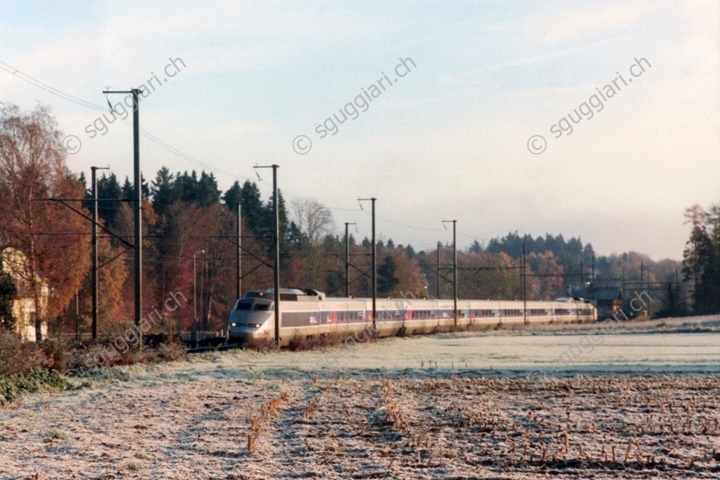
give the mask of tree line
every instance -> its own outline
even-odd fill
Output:
[[[242,290],[273,287],[272,262],[274,207],[272,197],[264,200],[256,182],[236,182],[223,192],[212,172],[174,172],[163,166],[151,180],[143,178],[143,304],[149,309],[161,306],[170,291],[183,291],[189,300],[197,290],[197,304],[168,313],[163,318],[166,328],[222,328],[236,300],[237,208],[242,208]],[[40,305],[44,281],[51,291],[46,305],[37,309],[36,321],[51,320],[54,331],[73,329],[76,321],[87,331],[90,306],[90,223],[78,213],[90,214],[92,194],[85,175],[68,171],[56,122],[43,106],[28,114],[12,106],[4,106],[0,113],[0,248],[12,247],[26,255],[19,284],[0,274],[0,320],[8,327],[12,321],[5,299],[15,296],[30,296]],[[549,299],[567,295],[569,287],[586,282],[613,285],[624,279],[641,279],[649,287],[658,288],[657,298],[681,297],[677,272],[681,265],[669,259],[656,262],[637,252],[596,257],[592,245],[577,238],[566,239],[561,235],[530,236],[513,232],[484,244],[476,241],[458,253],[458,293],[461,298],[521,299],[524,282],[527,299]],[[281,245],[281,287],[315,288],[335,297],[345,295],[345,237],[337,231],[331,211],[315,199],[293,199],[289,203],[281,191],[278,199]],[[130,320],[133,314],[132,241],[134,184],[109,172],[98,179],[98,212],[103,229],[99,239],[100,270],[99,327],[104,333]],[[452,293],[452,245],[438,243],[435,248],[416,251],[411,244],[398,244],[382,237],[378,242],[378,296],[450,297]],[[715,206],[710,212],[694,213],[690,249],[685,252],[683,281],[694,286],[685,310],[709,311],[718,306],[711,301],[710,287],[718,274],[718,212]],[[371,296],[370,265],[371,240],[350,235],[350,294],[357,297]],[[50,198],[78,199],[60,203]],[[82,315],[76,319],[76,307]]]
[[[699,314],[720,313],[720,204],[712,204],[708,210],[697,204],[686,209],[685,213],[686,221],[691,227],[691,232],[683,253],[683,270],[684,280],[690,285],[693,310]]]

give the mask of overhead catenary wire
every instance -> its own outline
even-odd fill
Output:
[[[51,94],[87,108],[102,112],[108,111],[104,106],[98,105],[79,98],[47,84],[39,80],[0,60],[0,68],[14,76],[26,82]],[[142,135],[154,143],[172,153],[194,164],[215,172],[237,179],[249,180],[249,177],[244,177],[220,168],[212,166],[193,157],[165,142],[149,132],[145,129],[140,129]],[[127,119],[122,119],[127,126],[132,127]],[[106,96],[106,98],[112,111],[112,106]]]
[[[16,68],[0,60],[0,68],[20,79],[34,86],[54,95],[82,106],[100,111],[104,111],[104,108],[64,92],[34,78],[22,72]]]
[[[107,108],[82,99],[58,89],[23,72],[0,59],[0,68],[19,79],[27,83],[58,97],[84,107],[101,112],[106,112]],[[194,157],[169,144],[141,127],[140,131],[141,135],[165,150],[193,164],[218,174],[238,180],[250,181],[251,178],[213,166]],[[439,231],[443,229],[410,225],[392,220],[386,217],[378,216],[378,218],[390,224],[414,230],[431,232]],[[330,210],[350,212],[358,211],[359,209],[329,206]],[[306,197],[294,194],[283,188],[282,192],[285,196],[301,199]],[[269,187],[269,183],[258,176],[258,182]],[[479,238],[466,234],[459,234],[465,237],[475,239]],[[129,127],[133,127],[127,119],[121,119]],[[113,106],[106,97],[111,111]],[[110,207],[99,207],[105,209]]]

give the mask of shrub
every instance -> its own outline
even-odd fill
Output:
[[[66,364],[70,369],[80,369],[97,368],[144,363],[153,363],[165,361],[173,361],[187,358],[185,346],[178,342],[160,344],[155,348],[145,348],[141,351],[134,347],[128,347],[125,351],[119,350],[111,343],[105,341],[97,343],[74,349],[69,352]]]
[[[155,361],[170,361],[183,360],[187,359],[187,348],[181,343],[177,341],[167,343],[163,343],[158,346],[155,356]]]
[[[47,360],[47,367],[64,373],[67,369],[67,353],[70,349],[68,345],[63,345],[57,340],[48,339],[42,342],[40,346]]]
[[[300,351],[305,350],[309,348],[311,339],[305,337],[296,332],[295,332],[288,342],[287,348],[291,351]]]
[[[352,331],[342,331],[328,332],[317,335],[307,336],[302,336],[296,331],[289,340],[287,348],[292,351],[298,351],[319,348],[334,347],[344,342],[349,338],[354,338],[353,343],[365,343],[373,340],[376,338],[373,332],[368,327],[362,330]]]
[[[23,394],[52,390],[56,391],[65,389],[67,385],[66,379],[56,371],[49,371],[34,367],[27,372],[22,374],[7,376],[0,376],[0,404],[14,400]]]
[[[34,368],[49,368],[53,361],[49,361],[43,351],[34,344],[22,342],[20,336],[15,333],[0,329],[0,377],[5,376],[22,374],[28,372]]]
[[[255,337],[248,339],[245,345],[247,348],[260,351],[266,350],[270,350],[275,349],[275,340],[268,335],[265,335],[260,337]]]

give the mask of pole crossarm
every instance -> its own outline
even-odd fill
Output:
[[[98,270],[101,269],[111,263],[118,258],[128,252],[131,248],[125,248],[125,249],[102,264],[98,266]]]
[[[258,265],[257,265],[249,271],[244,273],[241,278],[243,279],[257,270],[262,267],[267,265],[260,264]]]
[[[241,246],[239,246],[241,250],[251,257],[261,262],[266,266],[273,269],[273,265],[267,261],[254,254],[249,250]],[[237,236],[217,235],[212,235],[210,236],[206,236],[204,237],[218,238],[222,238],[227,240],[237,247],[237,241],[233,241],[233,239],[237,240]],[[242,238],[269,238],[267,237],[243,236]]]
[[[353,268],[359,272],[365,277],[370,278],[372,277],[371,272],[367,272],[362,270],[358,267],[352,263],[348,263],[348,266]],[[332,256],[342,259],[345,258],[339,254],[338,254],[332,253],[334,254],[328,254],[328,256]],[[359,255],[364,255],[366,256],[368,254],[356,254]]]
[[[240,247],[242,251],[246,253],[246,254],[262,263],[263,265],[268,267],[269,268],[274,268],[274,264],[269,262],[256,255],[243,247]]]
[[[40,201],[54,201],[60,203],[79,215],[91,223],[91,225],[95,225],[100,228],[114,238],[118,240],[130,248],[134,248],[134,245],[128,242],[118,235],[106,228],[105,226],[98,222],[94,222],[92,218],[83,213],[83,212],[68,204],[67,201],[84,201],[88,199],[69,199],[47,198],[39,198],[33,200]],[[90,234],[92,232],[86,232],[86,234]]]

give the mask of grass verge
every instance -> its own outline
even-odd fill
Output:
[[[22,395],[46,391],[59,391],[66,388],[67,382],[63,376],[56,371],[43,370],[34,366],[28,372],[9,376],[0,376],[0,405],[13,401]]]

